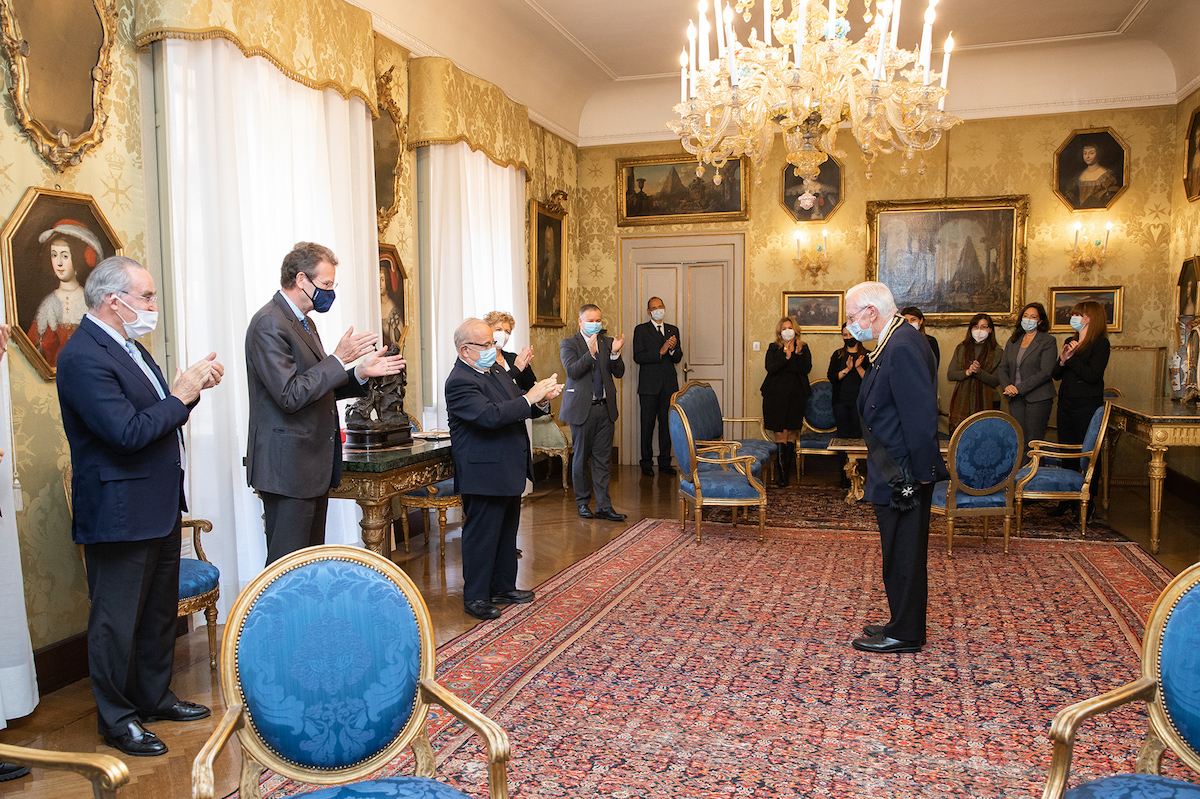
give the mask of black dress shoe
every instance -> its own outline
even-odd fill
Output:
[[[594,518],[595,516],[587,505],[578,505],[578,514],[581,518],[588,519]]]
[[[8,763],[0,763],[0,782],[4,782],[22,777],[30,773],[31,768]]]
[[[515,589],[514,590],[494,595],[491,598],[491,602],[495,605],[520,604],[524,604],[532,602],[535,598],[534,591]]]
[[[644,476],[653,476],[654,473],[652,467],[641,467],[641,474]]]
[[[167,753],[167,746],[153,733],[147,730],[137,721],[130,721],[127,726],[125,732],[116,736],[103,736],[104,743],[129,756],[144,757],[159,756]]]
[[[885,628],[885,625],[879,624],[868,624],[863,626],[862,631],[866,637],[873,637],[882,634]]]
[[[464,609],[467,614],[481,620],[489,620],[496,619],[501,617],[501,610],[489,601],[483,600],[464,601]]]
[[[196,703],[180,700],[166,710],[143,714],[141,716],[144,722],[166,721],[189,722],[209,717],[212,713],[209,708]]]
[[[617,512],[611,508],[606,508],[597,510],[594,515],[597,518],[618,522],[623,521],[628,517],[626,515]]]
[[[671,465],[667,465],[665,466],[660,466],[659,470],[661,474],[670,475],[674,476],[678,474],[677,470]]]
[[[881,634],[864,638],[855,639],[852,643],[853,648],[860,651],[875,653],[910,653],[920,651],[923,645],[921,641],[904,641],[886,636]]]

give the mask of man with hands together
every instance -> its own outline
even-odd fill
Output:
[[[375,348],[378,334],[348,329],[328,356],[308,312],[327,313],[335,298],[337,259],[328,247],[301,241],[283,258],[279,291],[252,317],[246,333],[245,348],[249,394],[249,429],[246,460],[248,484],[259,491],[264,503],[267,565],[298,549],[324,543],[329,489],[340,484],[342,465],[341,427],[335,401],[367,394],[367,378],[396,374],[406,366],[401,356],[383,357]],[[347,366],[361,358],[357,366]]]
[[[684,355],[679,345],[679,329],[665,321],[666,307],[659,297],[651,297],[646,307],[650,320],[635,326],[633,341],[633,359],[639,365],[638,390],[640,403],[641,449],[640,465],[643,476],[652,476],[654,427],[658,425],[658,458],[660,474],[675,475],[676,471],[671,464],[672,451],[668,422],[671,396],[680,389],[675,367]]]

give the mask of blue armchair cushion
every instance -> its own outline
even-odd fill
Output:
[[[758,461],[763,462],[768,461],[778,450],[778,444],[761,439],[738,439],[736,440],[740,445],[737,455],[749,455],[755,457]]]
[[[1200,799],[1200,785],[1180,781],[1155,775],[1143,774],[1123,774],[1088,782],[1068,790],[1065,794],[1066,799]]]
[[[706,458],[703,456],[697,456],[698,466],[698,472],[705,473],[715,470],[723,470],[730,471],[734,468],[731,464],[728,469],[724,469],[722,464],[705,463]],[[763,461],[757,459],[750,464],[750,471],[756,478],[760,478],[763,468]]]
[[[803,436],[797,442],[799,450],[827,450],[836,434],[829,434],[811,434]]]
[[[401,777],[387,778],[336,786],[304,794],[306,799],[387,799],[391,797],[407,799],[462,799],[467,795],[455,789],[431,779],[407,776]]]
[[[216,566],[193,558],[181,558],[179,569],[179,599],[183,600],[199,596],[217,588],[219,580],[219,571]]]
[[[956,509],[1005,508],[1005,499],[1004,492],[1000,491],[990,494],[979,496],[967,494],[961,491],[955,491]],[[939,481],[934,488],[932,503],[934,507],[945,508],[947,504],[947,497],[950,481]]]
[[[745,475],[737,471],[726,471],[713,469],[712,471],[705,471],[700,474],[701,489],[704,497],[710,499],[737,499],[756,500],[761,498],[761,494],[751,485]],[[680,484],[681,490],[689,496],[695,497],[695,485],[683,479]]]
[[[1083,482],[1083,475],[1073,470],[1056,467],[1049,467],[1041,466],[1035,476],[1021,491],[1029,493],[1046,492],[1078,492],[1082,490]],[[1029,474],[1031,467],[1024,467],[1017,472],[1017,482],[1021,481]]]
[[[956,476],[962,485],[975,490],[984,490],[1004,482],[1016,467],[1018,458],[1018,433],[1011,423],[1002,418],[993,417],[975,420],[962,429],[958,439],[955,461]]]
[[[437,490],[437,496],[442,497],[452,496],[455,494],[454,487],[454,478],[449,478],[433,485]],[[406,492],[406,496],[421,498],[428,498],[430,495],[429,487],[423,487],[412,491]]]
[[[1159,663],[1160,691],[1164,708],[1177,731],[1196,749],[1200,743],[1200,681],[1196,678],[1200,669],[1200,590],[1193,588],[1179,598],[1164,628]]]
[[[815,381],[811,386],[812,392],[806,404],[804,418],[806,423],[815,430],[829,430],[836,427],[836,418],[833,413],[832,396],[832,386],[827,380]]]
[[[417,694],[421,643],[415,614],[402,590],[382,574],[366,566],[344,560],[320,560],[302,565],[279,576],[256,597],[239,634],[236,659],[237,677],[249,719],[267,747],[286,760],[306,767],[335,769],[350,766],[374,756],[396,738],[411,715]]]

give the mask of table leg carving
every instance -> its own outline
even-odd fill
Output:
[[[380,500],[359,499],[358,503],[363,511],[363,517],[360,523],[364,545],[372,551],[386,557],[388,553],[383,552],[384,536],[390,532],[391,518],[391,497]]]
[[[1151,545],[1151,553],[1157,555],[1163,488],[1166,472],[1166,466],[1165,455],[1168,447],[1160,445],[1149,445],[1150,459],[1149,468],[1150,486],[1149,490],[1151,511],[1150,525]]]
[[[1112,436],[1107,436],[1102,443],[1102,454],[1101,465],[1103,474],[1101,484],[1101,504],[1104,510],[1108,511],[1109,505],[1109,489],[1110,479]]]
[[[848,452],[844,470],[850,484],[845,500],[846,504],[853,504],[863,498],[864,494],[864,478],[861,474],[858,467],[859,456]]]

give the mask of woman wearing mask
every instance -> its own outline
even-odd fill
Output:
[[[1059,443],[1081,445],[1094,412],[1104,404],[1104,374],[1110,355],[1110,345],[1107,335],[1106,313],[1102,305],[1094,301],[1085,301],[1075,305],[1071,310],[1070,324],[1075,334],[1065,342],[1052,372],[1052,378],[1061,381],[1057,417]],[[1079,465],[1077,460],[1066,460],[1063,466],[1078,469]]]
[[[940,351],[938,343],[936,339],[925,332],[925,322],[923,313],[917,306],[910,306],[902,309],[901,314],[915,329],[924,334],[932,350],[935,361],[935,371],[940,368]]]
[[[510,339],[515,322],[514,318],[509,312],[493,311],[484,316],[484,322],[491,327],[498,353],[496,362],[511,375],[519,388],[524,391],[531,389],[537,380],[530,366],[533,355],[533,347],[524,347],[518,355],[503,349]]]
[[[975,413],[996,407],[997,398],[995,390],[1000,380],[998,369],[1002,356],[1002,352],[996,340],[992,320],[988,314],[978,313],[970,320],[966,337],[956,348],[948,368],[947,379],[955,385],[950,403],[949,426],[951,433],[967,418]]]
[[[765,357],[767,375],[762,384],[764,427],[774,432],[775,441],[780,443],[778,459],[779,485],[786,486],[789,474],[795,463],[795,449],[790,443],[798,438],[802,427],[807,401],[811,393],[808,377],[812,363],[810,350],[800,337],[800,331],[791,318],[785,316],[776,324],[776,340],[769,345]]]
[[[1055,393],[1051,376],[1054,368],[1057,346],[1054,338],[1048,333],[1049,323],[1044,306],[1037,302],[1029,304],[1023,309],[1019,323],[1005,347],[998,373],[1000,386],[1009,403],[1009,412],[1021,425],[1027,446],[1030,441],[1044,438]]]
[[[857,409],[857,399],[863,378],[870,367],[865,348],[847,330],[843,323],[842,332],[843,346],[832,354],[827,374],[832,392],[833,411],[836,421],[836,437],[841,438],[862,438],[861,419]]]

